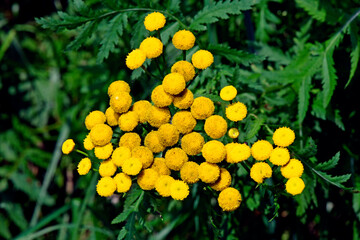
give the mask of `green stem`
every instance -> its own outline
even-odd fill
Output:
[[[152,77],[161,81],[161,79],[150,72],[143,66],[140,67],[145,71],[145,73],[151,77]]]
[[[86,157],[88,157],[88,154],[83,151],[82,151],[78,149],[75,150],[75,151]]]

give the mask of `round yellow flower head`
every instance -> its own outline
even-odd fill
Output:
[[[184,135],[181,140],[181,147],[187,154],[191,156],[196,155],[200,153],[205,143],[203,136],[199,133],[195,132],[191,132],[191,133]]]
[[[141,189],[146,190],[151,190],[155,188],[155,184],[159,176],[158,172],[153,169],[149,168],[141,171],[139,175],[138,174],[137,182]]]
[[[127,132],[131,131],[137,126],[139,122],[139,118],[136,112],[130,111],[128,111],[120,116],[118,121],[120,129],[123,131],[127,131]]]
[[[175,126],[171,124],[167,123],[162,125],[161,125],[158,130],[158,132],[160,139],[161,144],[166,147],[169,147],[174,145],[178,142],[179,138],[179,132]]]
[[[144,145],[150,149],[153,153],[158,153],[164,151],[165,147],[166,146],[162,145],[158,131],[150,131],[146,136],[144,140]]]
[[[234,139],[238,138],[239,134],[239,130],[236,128],[231,128],[230,130],[229,128],[228,135],[229,137],[233,139]]]
[[[166,20],[165,16],[161,13],[157,12],[155,12],[148,14],[145,18],[144,23],[145,27],[148,31],[152,31],[157,30],[163,28],[166,22]]]
[[[235,87],[230,85],[231,86],[227,86],[221,89],[220,94],[221,99],[225,101],[229,101],[233,100],[236,96],[237,95],[237,91]]]
[[[247,109],[245,105],[244,104],[240,102],[236,102],[226,107],[226,117],[230,120],[235,122],[243,120],[246,117],[247,113]]]
[[[174,72],[182,74],[186,82],[188,82],[194,78],[195,76],[195,69],[193,65],[190,62],[186,61],[177,61],[171,68],[171,72],[174,73]]]
[[[282,147],[287,147],[293,143],[295,139],[295,135],[294,131],[287,127],[283,127],[276,129],[276,130],[273,135],[273,140],[275,145]]]
[[[265,140],[259,140],[253,144],[251,148],[251,154],[255,160],[261,161],[265,160],[269,158],[272,151],[273,151],[273,147],[272,144]]]
[[[141,100],[134,103],[131,109],[132,111],[137,113],[139,117],[139,121],[140,123],[144,123],[148,121],[147,120],[148,111],[152,105],[151,104],[149,101],[143,100]]]
[[[103,146],[96,146],[94,150],[95,155],[97,158],[102,160],[107,159],[110,157],[113,151],[113,146],[111,142]]]
[[[259,183],[263,183],[263,180],[266,178],[270,178],[272,175],[272,170],[270,166],[265,162],[256,162],[251,168],[250,172],[250,176],[255,182]]]
[[[179,31],[175,33],[172,39],[172,44],[173,42],[174,47],[180,50],[187,50],[191,49],[194,45],[196,40],[194,34],[191,32],[187,30],[179,30]]]
[[[199,166],[197,163],[190,161],[187,162],[186,161],[182,167],[181,166],[180,172],[180,176],[183,181],[189,184],[192,184],[198,182],[199,178]]]
[[[177,147],[168,150],[165,155],[165,162],[168,168],[172,170],[178,171],[180,170],[184,163],[188,161],[188,157],[186,153],[180,148],[177,148]]]
[[[158,38],[152,37],[150,36],[143,40],[140,45],[140,50],[141,50],[145,53],[147,58],[155,58],[161,55],[163,51],[163,44]]]
[[[122,171],[128,175],[134,176],[138,174],[139,174],[140,170],[141,172],[142,166],[142,162],[137,158],[132,157],[124,161],[124,163],[122,165]]]
[[[288,163],[290,159],[290,154],[287,148],[277,147],[271,152],[269,161],[275,165],[282,166]]]
[[[286,178],[301,177],[302,174],[304,170],[303,164],[299,160],[295,159],[290,159],[290,161],[285,165],[280,168],[281,172],[282,175]]]
[[[132,150],[132,157],[137,158],[141,161],[142,164],[142,168],[145,169],[149,167],[150,167],[153,162],[154,157],[152,151],[148,148],[144,146],[140,146],[133,149]]]
[[[118,121],[120,114],[116,112],[110,107],[109,106],[105,112],[106,120],[106,121],[109,126],[116,126],[118,123]]]
[[[222,137],[226,134],[227,130],[227,124],[226,120],[222,117],[218,115],[212,115],[205,120],[204,129],[207,135],[214,139],[218,139]]]
[[[85,125],[88,130],[92,130],[90,129],[97,124],[101,124],[105,123],[106,119],[106,117],[104,113],[100,111],[96,110],[91,112],[90,112],[85,119]]]
[[[223,143],[219,141],[215,140],[213,140],[204,144],[204,145],[202,149],[202,155],[208,163],[218,163],[222,161],[225,158],[226,154],[226,149]]]
[[[97,124],[92,128],[90,132],[90,136],[92,143],[96,146],[103,146],[109,143],[111,143],[110,142],[112,138],[113,132],[111,127],[105,124]]]
[[[193,103],[191,106],[191,112],[194,118],[199,120],[203,120],[211,116],[214,112],[215,108],[214,104],[212,100],[206,97],[199,97],[195,98]]]
[[[118,167],[121,167],[125,161],[131,157],[131,150],[127,147],[126,147],[122,146],[124,147],[119,147],[114,150],[111,157],[112,162]]]
[[[220,175],[220,169],[218,165],[216,164],[205,162],[204,162],[200,164],[199,169],[199,177],[203,182],[208,183],[213,183],[218,180],[218,179]]]
[[[189,133],[195,128],[196,124],[197,123],[195,119],[189,111],[179,111],[175,113],[172,119],[172,124],[177,128],[180,133],[185,134]]]
[[[163,175],[159,177],[155,184],[155,189],[161,196],[165,197],[169,197],[171,194],[170,188],[173,182],[175,182],[175,181],[171,176],[165,175]]]
[[[162,125],[169,122],[171,117],[171,116],[170,112],[168,108],[160,108],[155,106],[151,106],[148,112],[147,118],[148,123],[152,126],[158,128]]]
[[[227,143],[225,147],[227,152],[226,159],[227,162],[230,163],[238,163],[242,161],[247,160],[250,156],[251,155],[250,151],[250,147],[244,143],[245,144],[237,143]]]
[[[174,72],[175,73],[170,73],[165,76],[162,83],[165,92],[166,92],[172,95],[176,95],[181,93],[185,88],[186,87],[186,83],[184,78],[182,74]]]
[[[62,145],[62,150],[63,154],[68,154],[73,151],[74,147],[75,147],[75,143],[73,139],[67,139]]]
[[[237,209],[240,205],[242,200],[240,192],[236,189],[231,187],[228,187],[221,191],[218,198],[218,202],[223,211],[233,211]]]
[[[126,60],[126,65],[129,69],[134,70],[142,66],[146,59],[146,53],[144,52],[140,49],[134,49],[127,55]]]
[[[94,145],[91,140],[89,133],[84,140],[83,143],[84,147],[86,150],[90,150],[94,149],[95,146]]]
[[[128,111],[132,103],[132,98],[129,93],[125,92],[115,92],[110,98],[109,106],[116,112],[119,113],[124,113]]]
[[[174,96],[164,91],[164,89],[162,85],[159,85],[153,89],[151,96],[151,99],[155,106],[160,107],[166,107],[172,104]]]
[[[129,191],[132,184],[132,182],[131,177],[126,174],[122,172],[117,174],[116,174],[114,178],[113,179],[115,180],[117,188],[117,192],[122,193],[128,192]]]
[[[128,83],[122,80],[118,80],[111,83],[108,88],[108,94],[110,98],[115,92],[125,92],[130,93],[130,87]]]
[[[286,183],[286,191],[289,193],[293,195],[296,195],[301,194],[305,187],[304,181],[300,178],[298,177],[294,177],[289,179],[288,180]]]
[[[194,100],[193,93],[189,90],[186,88],[179,94],[174,96],[173,103],[174,106],[180,109],[188,109],[192,105]]]
[[[219,179],[215,182],[211,184],[210,183],[210,187],[217,191],[221,191],[230,186],[231,182],[231,176],[229,172],[224,168],[220,168],[220,175]]]
[[[174,180],[171,185],[170,188],[170,193],[172,198],[176,200],[184,200],[189,194],[189,187],[184,181],[178,180]]]
[[[153,169],[158,172],[159,175],[170,175],[171,173],[170,169],[167,166],[165,162],[165,158],[154,158],[154,161],[151,167]]]
[[[90,171],[91,167],[92,166],[91,161],[90,159],[86,157],[87,158],[83,158],[79,163],[77,167],[77,172],[78,170],[79,175],[85,175]]]
[[[141,140],[140,136],[136,133],[132,132],[130,132],[122,135],[119,142],[119,146],[122,147],[127,147],[131,150],[136,147],[140,146],[141,144]]]
[[[117,169],[117,168],[113,162],[109,159],[110,160],[102,161],[99,167],[99,173],[101,177],[110,177],[114,175]]]
[[[102,177],[98,182],[96,188],[96,190],[99,195],[103,197],[110,197],[115,192],[117,187],[116,183],[114,179],[110,177]]]
[[[212,53],[206,50],[199,50],[193,54],[192,57],[192,63],[194,66],[195,67],[199,69],[205,69],[209,67],[214,61],[214,57],[213,57]]]

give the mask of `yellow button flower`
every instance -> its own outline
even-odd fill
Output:
[[[172,104],[174,96],[164,91],[164,89],[162,85],[159,85],[153,89],[151,96],[151,99],[155,106],[160,107],[166,107]]]
[[[90,129],[97,124],[101,124],[105,123],[106,119],[106,117],[104,113],[100,111],[96,110],[91,112],[90,112],[85,119],[85,125],[88,130],[92,130]]]
[[[73,139],[67,139],[62,145],[62,150],[63,154],[68,154],[73,151],[74,147],[75,147],[75,143]]]
[[[172,170],[179,171],[183,165],[184,163],[188,161],[188,157],[186,153],[180,148],[172,148],[167,151],[165,155],[165,162],[168,168]]]
[[[186,109],[190,108],[194,101],[193,93],[191,91],[186,88],[179,94],[174,96],[173,103],[174,106],[180,109]]]
[[[160,108],[155,106],[151,106],[148,112],[147,120],[150,125],[154,127],[158,128],[162,125],[169,122],[171,117],[170,112],[168,108]]]
[[[280,168],[281,172],[281,173],[285,178],[300,177],[301,177],[302,174],[304,170],[303,164],[299,160],[295,159],[290,159],[290,161],[285,165]]]
[[[162,125],[161,125],[158,131],[160,141],[163,146],[168,147],[175,145],[178,142],[179,138],[179,132],[175,126],[171,124],[167,123]]]
[[[181,166],[180,172],[180,176],[183,181],[189,184],[192,184],[198,182],[199,178],[199,166],[197,163],[190,161],[187,162],[186,161],[182,167]]]
[[[160,141],[160,137],[158,131],[150,131],[145,137],[144,141],[144,145],[150,149],[153,153],[158,153],[164,151],[165,147]]]
[[[144,100],[140,100],[140,101],[135,102],[132,107],[131,110],[137,113],[139,117],[139,121],[140,123],[144,123],[148,121],[147,120],[148,111],[152,105],[151,104],[149,101]]]
[[[226,107],[226,117],[230,120],[235,122],[243,120],[246,117],[247,113],[247,109],[245,105],[244,104],[240,102],[236,102]]]
[[[199,69],[205,69],[211,65],[214,61],[214,57],[213,57],[212,53],[206,50],[199,50],[193,54],[192,57],[192,63],[194,66],[195,67]]]
[[[207,118],[211,116],[214,112],[215,108],[214,104],[212,100],[206,97],[198,97],[196,98],[195,98],[193,103],[191,106],[191,112],[194,118],[197,119],[202,120]]]
[[[300,178],[298,177],[294,177],[289,179],[288,180],[286,183],[286,191],[292,195],[296,195],[301,194],[305,187],[305,184],[303,180]]]
[[[111,142],[103,146],[96,146],[94,150],[94,153],[97,158],[102,160],[107,159],[110,157],[113,151],[113,146]]]
[[[171,197],[176,200],[184,200],[189,194],[189,187],[184,181],[176,180],[171,184],[170,189]]]
[[[177,128],[180,133],[185,134],[189,133],[195,128],[196,124],[197,123],[195,119],[189,111],[179,111],[175,113],[172,119],[172,124]]]
[[[100,176],[105,177],[110,177],[114,175],[117,169],[117,168],[114,163],[110,160],[105,160],[107,161],[102,161],[99,167],[99,172]]]
[[[155,184],[155,188],[158,193],[162,196],[165,197],[169,197],[171,194],[170,188],[171,186],[175,181],[171,176],[165,175],[163,175],[159,177]]]
[[[259,183],[263,183],[263,182],[265,178],[270,178],[272,175],[272,170],[270,166],[270,165],[265,162],[256,162],[251,168],[250,172],[250,176],[255,182]]]
[[[184,78],[182,74],[174,72],[175,73],[170,73],[165,76],[163,80],[162,85],[164,89],[164,91],[172,95],[176,95],[181,93],[185,88],[186,87],[186,83]]]
[[[229,137],[233,139],[234,139],[238,138],[239,134],[239,130],[236,128],[231,128],[230,130],[229,128],[228,135]]]
[[[154,161],[152,165],[151,164],[151,168],[158,172],[160,176],[163,175],[170,175],[171,173],[170,169],[167,166],[165,162],[165,158],[154,158]]]
[[[237,89],[233,86],[229,85],[231,86],[227,86],[221,89],[220,94],[221,99],[225,101],[230,101],[234,99],[236,97],[237,93]]]
[[[143,170],[144,169],[150,167],[153,162],[154,157],[153,154],[150,149],[144,146],[140,146],[133,149],[132,150],[132,157],[137,158],[141,161]]]
[[[86,150],[90,150],[94,149],[95,146],[94,145],[91,140],[89,133],[84,140],[83,143],[84,147]]]
[[[248,145],[239,143],[227,143],[225,147],[227,152],[226,159],[227,162],[230,163],[238,163],[242,161],[246,160],[250,157],[251,153],[250,152],[250,148]]]
[[[140,50],[141,50],[145,53],[147,58],[155,58],[161,55],[163,51],[163,44],[158,38],[152,37],[150,36],[143,40],[140,45]]]
[[[212,163],[204,162],[200,164],[199,169],[199,177],[203,182],[208,183],[213,183],[218,180],[218,179],[220,175],[220,169],[218,165]]]
[[[283,127],[276,129],[273,135],[273,140],[275,145],[282,147],[287,147],[293,143],[295,139],[295,135],[294,131],[287,127]]]
[[[175,48],[182,50],[188,50],[194,46],[196,38],[195,37],[193,33],[187,30],[179,30],[179,31],[175,33],[172,39],[172,42]]]
[[[92,164],[91,165],[91,160],[88,158],[83,158],[79,163],[77,167],[77,172],[78,170],[79,175],[85,175],[90,171]]]
[[[261,161],[265,160],[269,158],[272,151],[273,151],[273,147],[272,144],[265,140],[258,140],[252,145],[251,149],[251,153],[254,159]]]
[[[109,126],[116,126],[118,123],[118,121],[120,114],[116,112],[110,107],[105,111],[106,121]]]
[[[139,122],[139,118],[136,112],[130,111],[125,113],[120,116],[118,121],[120,129],[127,132],[131,131],[137,126]]]
[[[118,167],[121,167],[125,161],[131,157],[131,150],[127,147],[121,146],[123,147],[119,147],[114,150],[111,157],[112,162]]]
[[[231,176],[229,172],[224,168],[220,168],[220,175],[219,179],[215,182],[211,184],[210,183],[210,187],[217,191],[221,191],[230,186],[231,182]]]
[[[141,172],[142,166],[142,162],[137,158],[132,157],[128,159],[122,164],[122,171],[128,175],[134,176],[138,174],[139,174],[140,170]]]
[[[182,74],[186,82],[188,82],[194,78],[195,76],[195,69],[193,65],[190,62],[186,61],[177,61],[171,68],[171,72],[174,73],[174,72]]]
[[[146,29],[150,31],[158,30],[164,27],[166,20],[165,16],[161,13],[157,12],[154,12],[149,14],[145,17],[144,24]]]
[[[136,147],[141,145],[141,140],[140,136],[136,133],[132,132],[130,132],[122,135],[119,142],[119,146],[122,147],[127,147],[131,150]]]
[[[217,139],[222,137],[226,134],[227,130],[227,124],[226,120],[222,117],[218,115],[212,115],[205,120],[204,129],[207,135],[214,139]]]
[[[146,53],[139,49],[134,49],[127,55],[126,60],[126,65],[129,69],[133,70],[138,68],[142,66],[146,59]]]
[[[181,147],[188,155],[193,156],[198,154],[201,152],[202,148],[205,143],[203,136],[199,133],[195,132],[191,132],[191,133],[184,135],[181,140]]]
[[[223,143],[219,141],[215,140],[213,140],[204,144],[204,145],[202,149],[202,155],[208,163],[218,163],[222,161],[225,158],[226,154],[226,149]]]
[[[114,179],[110,177],[102,177],[98,182],[96,188],[96,190],[99,195],[103,197],[110,197],[115,192],[117,187],[116,183]]]
[[[138,174],[137,182],[141,189],[146,190],[151,190],[155,188],[155,184],[159,177],[159,174],[153,169],[149,168],[141,171],[139,175]]]
[[[221,207],[223,211],[233,211],[237,209],[240,205],[242,200],[240,192],[236,189],[231,187],[228,187],[220,192],[218,199],[219,206]]]
[[[290,159],[290,154],[287,148],[280,147],[276,147],[271,153],[269,158],[270,162],[274,164],[275,165],[282,166],[288,163]]]
[[[108,94],[110,98],[115,92],[125,92],[130,93],[130,87],[128,83],[122,80],[118,80],[111,83],[108,88]]]
[[[111,108],[113,108],[114,111],[118,113],[124,113],[128,111],[132,103],[132,98],[129,93],[125,92],[115,92],[110,98],[110,102],[109,104]]]
[[[113,132],[111,127],[105,124],[97,124],[92,128],[90,132],[90,136],[92,143],[96,146],[103,146],[107,144],[111,141]]]
[[[114,178],[113,179],[115,180],[117,188],[117,192],[122,193],[128,192],[129,191],[132,184],[132,182],[131,177],[126,174],[122,172],[117,174],[116,174]]]

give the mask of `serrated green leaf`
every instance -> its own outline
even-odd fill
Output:
[[[161,40],[165,46],[168,43],[171,37],[172,36],[177,32],[179,28],[179,23],[177,22],[173,22],[175,23],[169,24],[161,31],[160,37],[161,35]]]
[[[345,86],[345,88],[349,85],[355,73],[359,62],[360,52],[360,40],[357,33],[358,33],[358,26],[355,24],[351,24],[350,27],[350,34],[352,46],[352,50],[350,54],[351,67],[350,72],[349,78]]]
[[[2,208],[6,210],[10,219],[22,230],[25,230],[27,227],[28,223],[24,215],[22,207],[21,208],[20,204],[15,204],[8,202],[3,202],[0,204],[0,208]]]
[[[170,0],[167,5],[167,8],[166,9],[170,12],[171,12],[175,13],[180,11],[180,7],[181,1],[179,0]]]
[[[134,212],[138,212],[139,208],[144,196],[144,193],[142,189],[132,189],[135,191],[131,191],[127,197],[125,201],[124,206],[123,212],[118,215],[117,217],[112,220],[112,224],[115,224],[123,222],[129,217],[129,215],[133,214]]]
[[[0,228],[0,236],[1,236],[5,239],[11,239],[12,236],[9,228],[9,223],[7,218],[5,218],[0,212],[0,223],[1,221]]]
[[[262,124],[264,123],[265,119],[263,117],[259,116],[253,120],[249,121],[249,125],[248,123],[245,128],[246,128],[245,139],[247,140],[252,138],[258,133],[260,129]]]
[[[311,76],[306,76],[308,77],[303,78],[301,82],[301,85],[299,89],[298,96],[299,101],[298,104],[298,119],[300,125],[303,121],[306,115],[308,109],[310,97],[311,83]]]
[[[202,93],[196,93],[195,95],[194,93],[194,98],[200,97],[203,96],[201,97],[206,97],[210,99],[214,102],[224,102],[220,97],[220,96],[212,94]]]
[[[328,105],[331,99],[336,86],[337,82],[336,70],[334,66],[334,61],[332,55],[333,51],[329,52],[325,52],[323,55],[322,75],[323,77],[322,81],[323,85],[323,100],[322,104],[325,109]]]
[[[210,24],[218,21],[221,19],[228,19],[230,14],[241,14],[241,11],[245,10],[249,10],[254,3],[250,0],[239,0],[241,1],[236,0],[232,1],[229,0],[224,2],[220,1],[212,5],[207,5],[195,15],[193,21],[190,26],[190,29],[198,31],[204,31],[207,29],[206,24]]]
[[[139,48],[141,41],[145,38],[147,31],[145,28],[144,23],[144,19],[147,14],[143,14],[139,16],[139,21],[132,27],[133,31],[132,36],[130,42],[131,48],[134,49]]]
[[[319,9],[319,5],[320,1],[312,0],[296,0],[296,3],[302,8],[313,18],[321,22],[324,22],[326,18],[326,10],[323,8]]]
[[[329,170],[333,168],[338,164],[340,157],[340,152],[337,152],[331,159],[325,162],[320,163],[315,166],[315,170],[316,169],[320,171],[324,171]]]
[[[358,194],[353,194],[353,204],[352,204],[354,212],[359,220],[360,220],[360,193],[356,193]],[[355,184],[355,188],[358,189],[360,189],[360,176],[356,175],[355,176],[355,181],[354,179]]]
[[[345,131],[345,127],[342,121],[342,118],[340,114],[340,110],[339,109],[335,109],[334,112],[334,121],[337,126],[342,130]]]
[[[313,156],[317,153],[317,146],[314,140],[310,137],[307,140],[304,148],[299,150],[298,153],[300,155],[305,159],[307,159]]]
[[[73,50],[75,51],[79,49],[93,33],[96,28],[97,28],[98,24],[98,22],[96,21],[91,21],[84,25],[77,36],[76,36],[74,40],[67,45],[66,50]]]
[[[322,103],[323,103],[323,92],[318,92],[316,96],[314,101],[313,102],[312,106],[312,110],[311,114],[317,117],[318,118],[325,120],[326,118],[326,107],[325,109]]]
[[[117,236],[117,240],[121,240],[125,238],[127,233],[126,227],[124,226],[119,233],[118,238]]]
[[[347,189],[344,185],[340,184],[347,181],[351,176],[351,174],[347,174],[336,176],[329,175],[329,174],[322,171],[318,171],[314,169],[313,170],[314,172],[324,180],[330,184],[331,184],[339,188],[343,189]]]

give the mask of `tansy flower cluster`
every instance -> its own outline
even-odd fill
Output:
[[[228,170],[230,165],[248,161],[251,157],[257,161],[250,169],[250,176],[257,184],[272,176],[272,167],[279,166],[282,175],[287,178],[286,189],[289,193],[295,195],[302,192],[304,184],[300,177],[303,171],[303,166],[299,160],[291,159],[287,147],[294,142],[295,136],[291,129],[284,127],[277,129],[273,135],[273,141],[276,147],[266,140],[259,140],[250,146],[246,143],[237,142],[239,134],[238,128],[229,128],[229,125],[242,121],[247,115],[247,107],[241,102],[235,101],[237,90],[234,86],[225,86],[218,94],[226,103],[224,116],[216,114],[216,105],[210,98],[202,96],[195,97],[191,90],[187,87],[200,71],[209,67],[214,61],[213,55],[208,50],[198,50],[192,55],[190,63],[184,59],[174,63],[158,85],[152,89],[150,100],[134,101],[129,84],[122,80],[112,82],[108,88],[109,105],[105,112],[96,110],[89,113],[84,122],[88,133],[83,142],[83,147],[89,151],[93,151],[97,159],[83,158],[78,164],[78,173],[85,176],[92,167],[97,169],[101,177],[95,187],[99,196],[108,197],[116,193],[124,193],[129,191],[135,181],[144,191],[152,191],[162,197],[170,197],[176,200],[183,200],[187,198],[193,185],[200,182],[208,186],[218,197],[218,204],[225,211],[234,211],[241,205],[242,197],[239,190],[232,186],[232,173]],[[150,36],[141,42],[139,48],[133,50],[126,56],[126,66],[131,70],[141,67],[146,70],[143,64],[146,59],[158,58],[163,52],[164,47],[161,39]],[[172,38],[172,43],[175,48],[185,52],[195,46],[196,39],[193,33],[187,30],[179,30]],[[157,11],[146,16],[144,24],[148,31],[159,31],[166,23],[166,17]],[[69,139],[63,143],[63,153],[68,154],[74,149],[75,143]]]

